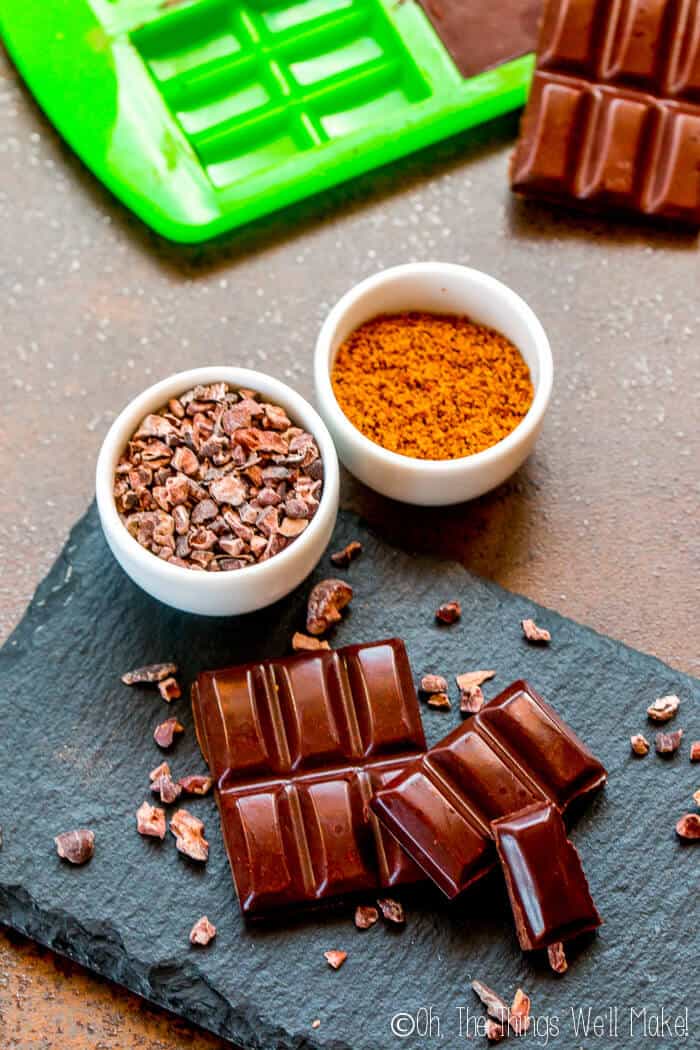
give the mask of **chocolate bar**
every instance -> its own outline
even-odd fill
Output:
[[[416,881],[423,875],[368,810],[373,791],[380,789],[426,749],[413,678],[403,642],[392,640],[334,650],[314,652],[200,674],[192,692],[196,731],[205,760],[218,783],[217,794],[224,839],[242,911],[251,917],[283,907],[317,904],[331,897]]]
[[[482,3],[471,0],[418,0],[463,77],[470,77],[534,50],[543,0],[493,0],[489,3]]]
[[[401,775],[372,799],[372,809],[405,850],[451,899],[493,868],[497,862],[490,823],[534,803],[551,802],[562,812],[576,799],[605,783],[606,771],[556,713],[525,681],[517,681],[484,706],[482,710],[405,768]]]
[[[606,212],[629,211],[695,225],[700,224],[700,5],[694,0],[628,0],[624,3],[611,3],[607,0],[547,0],[539,42],[537,67],[511,167],[512,188],[518,193],[564,201]]]
[[[520,946],[524,950],[540,949],[570,939],[601,925],[601,920],[591,896],[578,852],[568,838],[560,812],[551,803],[535,803],[519,812],[492,822],[491,828],[505,878]]]

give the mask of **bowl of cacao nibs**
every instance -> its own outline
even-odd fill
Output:
[[[322,420],[308,402],[278,379],[254,371],[223,366],[197,369],[172,376],[145,390],[122,411],[106,435],[96,466],[96,495],[101,522],[109,547],[126,573],[150,595],[182,611],[219,616],[240,614],[267,606],[287,595],[313,571],[330,539],[338,509],[339,469],[333,442]]]

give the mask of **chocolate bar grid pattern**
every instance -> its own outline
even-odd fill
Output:
[[[551,0],[546,7],[538,53],[538,64],[513,166],[513,188],[546,196],[571,197],[592,206],[615,207],[700,223],[700,4],[695,0]]]
[[[549,801],[563,810],[576,798],[605,782],[605,771],[568,727],[528,684],[519,680],[495,698],[465,726],[459,727],[414,763],[385,790],[376,796],[371,806],[398,840],[449,897],[455,896],[494,867],[497,859],[492,842],[491,822],[536,802]]]
[[[203,0],[199,3],[175,10],[132,34],[132,39],[164,98],[215,187],[223,188],[266,168],[272,168],[305,151],[386,119],[430,95],[430,89],[378,0],[299,0],[280,4],[257,0]]]
[[[386,784],[426,747],[408,661],[402,643],[387,642],[248,666],[200,677],[193,698],[198,737],[212,773],[220,779],[217,794],[226,846],[242,909],[247,914],[263,913],[283,906],[318,901],[375,887],[388,887],[422,878],[421,873],[368,809],[373,792]]]

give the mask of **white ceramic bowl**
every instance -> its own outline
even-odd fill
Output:
[[[341,460],[354,475],[377,492],[407,503],[437,506],[457,503],[477,497],[499,485],[519,467],[533,449],[552,393],[553,365],[549,341],[537,317],[520,296],[495,278],[476,270],[452,264],[432,262],[402,265],[382,271],[358,284],[342,297],[327,317],[317,340],[314,365],[316,394],[320,412],[333,437]],[[517,346],[529,367],[535,391],[533,402],[524,419],[506,438],[482,452],[454,460],[419,460],[389,451],[365,437],[342,412],[333,392],[330,375],[337,349],[354,329],[380,313],[422,311],[466,315],[501,332]]]
[[[131,579],[152,596],[182,611],[213,616],[225,616],[249,612],[271,604],[288,594],[310,574],[320,559],[331,537],[337,514],[339,494],[339,469],[334,445],[324,424],[311,405],[287,385],[263,373],[235,367],[213,366],[179,373],[150,387],[128,404],[114,422],[105,438],[98,459],[96,473],[96,492],[98,509],[105,536],[114,556]],[[224,381],[235,387],[252,388],[264,398],[283,407],[291,419],[315,437],[324,466],[324,485],[318,510],[306,530],[287,548],[267,561],[234,571],[217,573],[197,572],[167,563],[142,547],[130,534],[119,517],[113,496],[113,477],[116,464],[130,437],[145,416],[196,385]]]

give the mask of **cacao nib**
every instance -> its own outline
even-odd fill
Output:
[[[471,987],[486,1009],[488,1016],[500,1024],[506,1024],[509,1016],[509,1008],[505,1000],[501,997],[486,984],[478,980],[472,980]]]
[[[215,937],[217,931],[215,927],[206,916],[202,916],[194,925],[191,930],[189,936],[190,943],[197,946],[207,946]]]
[[[510,1028],[516,1036],[520,1036],[526,1033],[530,1026],[530,1021],[531,999],[521,988],[517,988],[508,1017],[508,1024]]]
[[[82,828],[62,833],[56,836],[54,840],[58,856],[76,866],[84,864],[90,860],[94,853],[95,835],[92,830]]]
[[[170,718],[165,721],[156,727],[153,734],[156,744],[163,749],[167,749],[171,747],[173,743],[175,735],[178,735],[184,732],[184,726],[175,718]]]
[[[159,796],[161,802],[167,805],[171,804],[177,800],[182,792],[182,787],[174,782],[169,771],[152,780],[151,787],[152,793]]]
[[[158,683],[158,689],[161,696],[165,701],[169,703],[181,696],[181,690],[177,679],[173,677],[168,677]]]
[[[321,581],[315,585],[309,596],[307,610],[307,630],[310,635],[318,636],[326,632],[330,627],[341,619],[341,610],[347,606],[353,597],[353,589],[349,584],[341,580],[332,578]]]
[[[553,971],[559,974],[564,974],[568,969],[568,964],[562,942],[557,942],[547,947],[548,962]]]
[[[447,710],[451,709],[451,702],[448,695],[445,693],[437,693],[429,696],[427,702],[430,707],[439,710]]]
[[[121,678],[122,682],[127,685],[159,683],[178,673],[178,668],[176,664],[172,663],[160,663],[158,664],[153,664],[138,668],[123,674]]]
[[[420,685],[420,691],[427,694],[447,693],[448,689],[448,685],[446,680],[443,676],[436,674],[427,674],[422,677]]]
[[[658,754],[669,756],[675,754],[680,746],[683,734],[683,730],[679,729],[671,732],[657,732],[655,738],[655,747]]]
[[[202,796],[208,794],[212,787],[213,781],[211,777],[204,775],[187,775],[179,779],[178,783],[184,793],[189,795]]]
[[[642,757],[647,755],[650,749],[650,745],[647,739],[641,734],[635,734],[630,737],[630,743],[632,752],[636,755]]]
[[[537,644],[548,644],[551,640],[551,634],[547,629],[541,628],[531,619],[523,619],[521,623],[523,634],[527,641]]]
[[[673,718],[679,709],[680,703],[679,697],[675,695],[668,695],[657,698],[647,709],[647,714],[650,719],[656,722],[666,722]]]
[[[461,604],[455,600],[451,600],[440,605],[435,614],[437,620],[441,623],[448,625],[453,624],[461,618]]]
[[[330,555],[330,560],[336,565],[342,567],[346,567],[357,557],[362,553],[362,544],[358,541],[351,541],[342,550],[335,552]]]
[[[306,635],[300,632],[295,632],[292,639],[292,647],[294,651],[307,651],[330,650],[331,646],[326,640]]]
[[[379,915],[378,909],[372,906],[364,906],[360,905],[355,909],[354,920],[355,925],[358,929],[365,930],[373,926],[378,921]]]
[[[377,904],[383,916],[386,921],[396,925],[401,925],[405,924],[405,914],[404,909],[401,903],[391,898],[378,898]]]
[[[202,821],[192,815],[185,809],[179,809],[172,816],[170,822],[170,829],[176,840],[176,847],[180,852],[194,860],[205,863],[208,858],[209,845],[204,836],[204,825]]]
[[[676,824],[676,833],[682,839],[688,841],[700,841],[700,816],[696,813],[683,815]]]
[[[323,954],[330,967],[337,971],[343,964],[347,957],[347,952],[341,950],[336,949],[325,951]]]
[[[137,830],[139,834],[149,837],[156,837],[163,840],[166,832],[166,825],[165,810],[151,805],[145,800],[137,811],[136,815],[137,823]]]
[[[460,712],[463,714],[477,714],[481,709],[485,701],[484,695],[480,686],[471,686],[466,689],[462,689],[460,693]]]
[[[700,762],[700,740],[696,741],[693,741],[690,746],[690,762]]]

